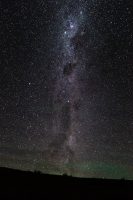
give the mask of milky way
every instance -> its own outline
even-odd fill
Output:
[[[78,8],[74,8],[71,12],[71,5],[66,5],[61,9],[62,15],[60,22],[60,28],[59,32],[60,38],[62,45],[61,51],[63,58],[60,64],[59,69],[59,78],[56,83],[55,100],[56,103],[54,107],[58,107],[56,119],[54,126],[54,130],[55,134],[63,134],[64,136],[61,146],[58,147],[58,151],[62,153],[64,148],[66,155],[63,159],[65,163],[73,159],[75,149],[76,141],[76,134],[80,134],[79,127],[80,122],[77,115],[77,111],[80,107],[81,99],[81,95],[80,86],[78,80],[78,73],[85,64],[81,58],[80,58],[75,44],[74,39],[82,37],[84,29],[85,16],[85,9],[83,9],[83,2],[82,6],[78,5]],[[67,10],[67,14],[65,14]],[[57,151],[56,154],[57,157]]]

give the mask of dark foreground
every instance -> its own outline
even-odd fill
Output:
[[[65,175],[64,176],[48,175],[41,174],[40,172],[27,172],[16,170],[4,168],[0,168],[0,184],[1,182],[0,191],[0,199],[49,199],[53,199],[52,196],[56,199],[71,199],[69,198],[78,199],[96,199],[100,199],[100,197],[104,197],[106,199],[133,199],[133,181],[128,181],[123,179],[121,180],[94,179],[85,179],[69,177]]]

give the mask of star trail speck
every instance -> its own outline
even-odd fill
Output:
[[[116,0],[101,1],[99,0],[45,0],[36,1],[26,0],[10,2],[2,0],[0,3],[0,72],[0,166],[8,167],[25,170],[37,170],[45,173],[60,174],[64,174],[81,177],[110,178],[122,178],[133,179],[133,93],[132,95],[133,87],[133,41],[132,24],[133,18],[131,10],[133,5],[132,1]]]

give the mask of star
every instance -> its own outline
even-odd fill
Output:
[[[80,15],[83,15],[83,11],[80,11]]]
[[[71,22],[70,24],[70,28],[73,29],[74,27],[74,26]]]

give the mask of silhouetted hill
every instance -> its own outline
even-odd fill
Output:
[[[63,199],[65,198],[70,199],[71,196],[74,196],[75,198],[80,197],[80,199],[83,199],[83,196],[88,196],[88,199],[91,195],[94,198],[98,197],[103,196],[106,198],[114,197],[127,199],[131,198],[133,187],[133,181],[125,180],[124,179],[120,180],[95,179],[76,178],[65,176],[67,175],[61,176],[42,174],[43,173],[37,171],[33,172],[26,171],[22,171],[6,168],[0,168],[0,183],[1,181],[0,194],[2,197],[3,195],[6,200],[8,195],[9,199],[16,198],[19,196],[19,200],[22,196],[22,200],[26,194],[26,200],[27,199],[29,199],[28,196],[32,197],[37,197],[37,199],[40,199],[40,196],[46,197],[46,195],[50,197],[49,198],[53,195],[56,196],[56,195],[61,197]],[[41,198],[44,199],[46,198]]]

